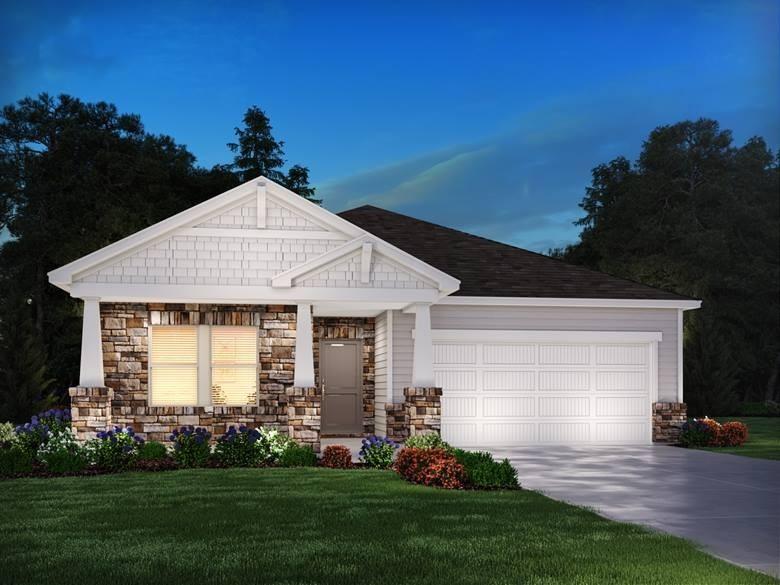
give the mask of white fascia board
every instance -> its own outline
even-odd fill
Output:
[[[403,308],[406,303],[402,301],[400,302],[392,302],[386,301],[381,303],[373,302],[340,302],[334,301],[332,302],[319,302],[313,304],[313,315],[325,317],[374,317],[380,313],[390,310]]]
[[[236,304],[314,304],[328,301],[349,302],[400,303],[434,303],[438,297],[437,291],[426,289],[333,288],[329,287],[307,287],[281,288],[257,286],[219,285],[137,284],[94,283],[73,283],[70,288],[70,295],[75,298],[96,298],[104,302],[146,302]]]
[[[324,240],[344,240],[348,238],[345,234],[328,231],[304,230],[278,230],[274,229],[228,228],[194,227],[196,228],[184,228],[177,230],[176,235],[189,236],[227,237],[236,238],[261,239],[301,239]]]
[[[583,343],[649,343],[662,341],[662,332],[658,331],[635,332],[627,331],[562,331],[530,330],[475,330],[433,329],[432,336],[434,341],[472,342],[479,338],[499,342],[537,343],[554,342]]]
[[[437,304],[471,306],[519,306],[542,307],[584,307],[607,308],[635,308],[658,309],[679,309],[686,310],[697,309],[701,307],[702,301],[698,300],[621,299],[556,298],[549,297],[493,297],[471,296],[449,296],[440,300]]]
[[[459,280],[395,246],[373,236],[372,235],[375,251],[385,256],[429,280],[437,284],[439,291],[445,295],[449,295],[457,291],[460,287],[460,280]]]

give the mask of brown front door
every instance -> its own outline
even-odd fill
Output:
[[[362,432],[362,381],[361,342],[357,340],[326,340],[321,342],[320,351],[320,382],[323,394],[321,420],[321,434],[358,434]]]

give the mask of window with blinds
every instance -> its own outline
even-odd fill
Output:
[[[198,404],[198,336],[196,327],[166,327],[152,327],[149,369],[150,369],[150,404],[166,406],[190,406]]]
[[[257,329],[253,327],[225,327],[211,328],[211,401],[213,405],[255,405],[257,400],[257,364],[258,358]]]

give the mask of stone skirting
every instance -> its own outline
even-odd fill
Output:
[[[288,435],[298,443],[311,445],[315,452],[320,452],[320,438],[321,392],[319,387],[292,387],[287,389],[288,411]]]
[[[442,388],[432,387],[410,387],[404,389],[404,403],[389,403],[385,405],[387,421],[387,436],[394,440],[402,441],[411,436],[433,433],[440,433],[441,425],[441,404]]]
[[[655,402],[653,406],[652,425],[653,423],[653,442],[666,443],[676,443],[678,441],[682,425],[687,421],[687,406],[685,403],[669,402]]]
[[[79,440],[84,440],[95,438],[97,432],[107,430],[112,424],[111,402],[114,397],[114,391],[107,387],[74,387],[69,389],[71,404],[71,413],[72,421],[71,426]]]

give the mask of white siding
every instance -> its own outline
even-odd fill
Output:
[[[375,322],[375,411],[375,434],[382,436],[386,435],[387,430],[386,423],[386,415],[385,404],[387,400],[388,365],[388,325],[387,313],[383,312],[376,317]]]
[[[432,329],[538,330],[631,331],[661,331],[664,337],[658,345],[658,401],[677,401],[677,309],[632,309],[574,308],[510,307],[434,305],[431,311]],[[394,380],[395,396],[402,397],[402,389],[410,384],[412,367],[412,331],[414,324],[414,316],[395,311],[394,316]],[[610,360],[609,348],[605,348],[598,359]],[[576,360],[582,356],[570,355],[567,359]],[[516,359],[512,356],[500,356],[500,359]],[[631,351],[631,348],[623,348],[618,351]]]
[[[303,277],[294,281],[294,286],[310,287],[373,288],[436,289],[434,284],[404,269],[380,254],[373,254],[369,274],[369,283],[361,283],[361,250],[338,260],[323,268],[320,272]]]

